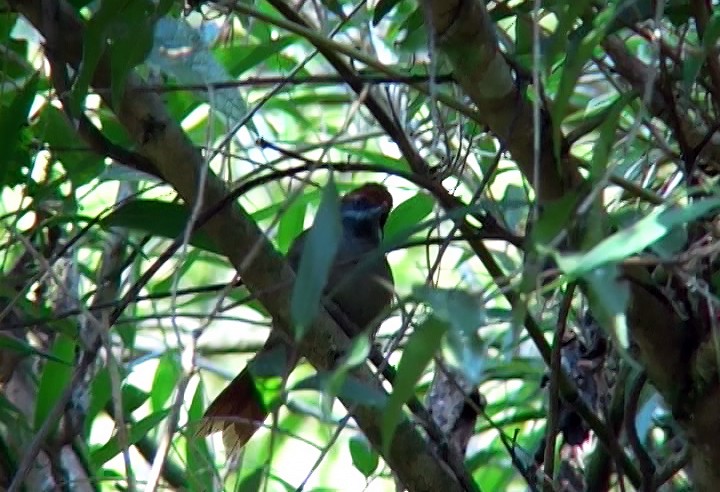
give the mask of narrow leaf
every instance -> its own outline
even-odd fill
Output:
[[[606,264],[620,261],[647,248],[670,232],[673,228],[693,220],[711,211],[720,207],[720,198],[713,198],[695,202],[687,206],[659,206],[635,224],[620,231],[610,236],[586,253],[578,254],[564,254],[556,253],[555,257],[560,269],[570,277],[577,278],[594,269]]]
[[[321,299],[339,244],[342,234],[342,228],[339,210],[340,199],[334,182],[330,180],[323,191],[320,205],[312,227],[308,231],[299,265],[291,300],[291,315],[295,328],[295,333],[297,340],[301,338],[314,319],[318,311]]]
[[[180,363],[173,352],[169,352],[161,356],[156,370],[150,395],[151,405],[153,409],[157,411],[163,407],[174,391],[181,373]]]
[[[58,335],[53,345],[51,352],[54,360],[48,360],[43,369],[38,387],[38,391],[35,411],[34,426],[35,430],[39,429],[45,420],[57,401],[68,385],[72,376],[72,370],[75,353],[76,345],[75,341],[63,335]],[[55,362],[56,358],[65,362]]]
[[[35,355],[62,365],[72,366],[72,364],[65,360],[57,357],[55,355],[37,349],[29,344],[24,340],[13,337],[6,334],[0,333],[0,349],[5,349],[13,351],[23,355]]]
[[[400,0],[379,0],[376,4],[373,13],[373,18],[372,23],[375,27],[396,5],[400,3]]]
[[[393,386],[393,391],[388,401],[383,418],[381,433],[384,448],[388,451],[395,430],[403,416],[403,406],[415,392],[415,386],[423,372],[440,346],[440,342],[449,325],[435,317],[430,317],[411,335],[404,351],[398,367],[396,379]]]
[[[0,186],[13,186],[23,181],[22,169],[29,166],[30,156],[29,150],[30,138],[24,139],[23,135],[28,122],[28,115],[37,92],[39,78],[36,72],[16,94],[9,106],[0,108],[0,149],[2,149],[2,165],[0,165]]]
[[[132,445],[138,442],[152,430],[157,427],[160,423],[169,413],[170,409],[165,409],[153,413],[147,417],[129,426],[127,435],[128,445]],[[117,455],[122,451],[120,446],[117,434],[112,437],[103,445],[99,448],[92,451],[90,458],[91,463],[96,469],[101,467],[105,463]]]
[[[188,436],[186,442],[187,469],[192,471],[192,479],[191,483],[193,490],[204,491],[214,490],[213,473],[215,466],[206,440],[195,438]],[[189,428],[193,429],[192,424],[200,420],[204,412],[205,401],[202,380],[198,385],[190,405],[188,412]]]
[[[377,468],[379,463],[379,459],[378,455],[364,436],[360,435],[351,437],[348,443],[353,464],[367,479],[374,473]]]
[[[434,201],[431,196],[425,193],[419,193],[411,198],[401,203],[392,211],[384,228],[385,241],[391,241],[393,238],[406,236],[409,228],[415,226],[427,217],[432,211],[434,207]]]

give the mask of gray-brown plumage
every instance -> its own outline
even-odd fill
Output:
[[[390,306],[393,294],[393,276],[385,255],[378,248],[382,239],[383,228],[392,205],[392,197],[384,186],[377,184],[367,184],[345,195],[341,200],[342,236],[329,276],[325,291],[350,322],[350,335],[355,336],[367,330],[373,335],[379,325],[378,317]],[[256,361],[279,355],[285,360],[285,375],[292,371],[298,361],[297,355],[278,330],[274,329],[262,349],[250,363],[220,394],[207,409],[198,433],[204,435],[222,430],[225,445],[229,452],[245,445],[266,418],[270,410],[263,404],[253,378],[261,364]],[[306,240],[308,231],[304,231],[295,241],[288,252],[288,263],[297,270]]]

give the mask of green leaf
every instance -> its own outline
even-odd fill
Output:
[[[379,0],[376,4],[373,12],[373,16],[372,25],[377,26],[382,20],[396,5],[400,3],[400,0]]]
[[[607,163],[613,146],[617,141],[616,132],[623,110],[628,103],[635,96],[632,94],[625,94],[620,97],[610,106],[606,112],[605,119],[600,128],[600,133],[593,148],[593,156],[590,168],[590,177],[593,182],[596,182],[604,177],[607,167]]]
[[[568,50],[555,100],[551,111],[556,147],[553,152],[559,155],[561,138],[561,124],[566,115],[570,100],[575,92],[575,87],[585,65],[592,55],[594,50],[604,38],[610,24],[609,20],[615,10],[612,5],[595,18],[594,27],[590,33],[577,43],[571,44]]]
[[[558,3],[558,12],[556,14],[558,18],[557,26],[551,38],[546,51],[547,55],[547,66],[550,67],[555,61],[558,55],[567,51],[567,47],[568,41],[573,33],[573,26],[586,11],[591,2],[588,0],[578,0],[580,1]],[[533,25],[529,21],[524,25]],[[529,49],[522,53],[530,53]],[[526,17],[530,21],[530,17]]]
[[[179,378],[181,374],[181,368],[175,352],[167,352],[161,356],[156,370],[150,394],[151,406],[156,411],[162,408],[171,396],[176,387]]]
[[[291,299],[290,313],[294,324],[296,338],[299,340],[315,318],[319,308],[321,299],[342,235],[342,229],[340,211],[340,199],[334,182],[332,178],[325,187],[323,191],[320,205],[312,227],[308,231],[299,265]]]
[[[453,329],[462,332],[474,333],[486,323],[486,316],[481,296],[459,289],[449,289],[437,288],[421,285],[413,288],[413,295],[433,308],[433,316],[449,323]]]
[[[378,455],[364,436],[360,435],[352,436],[348,442],[353,464],[367,479],[374,473],[377,468],[379,463],[379,459]]]
[[[90,435],[93,423],[96,417],[105,407],[108,402],[111,398],[112,394],[111,382],[108,367],[103,367],[95,376],[91,382],[90,391],[90,400],[85,421],[85,431],[86,435]]]
[[[112,100],[114,105],[119,104],[121,100],[127,78],[131,71],[145,60],[153,47],[153,35],[154,23],[151,14],[154,9],[152,4],[143,0],[136,0],[128,3],[111,27],[111,33],[112,41],[109,47],[109,54],[111,65],[111,80]]]
[[[39,76],[36,72],[16,94],[8,107],[0,108],[0,149],[2,149],[2,165],[0,165],[0,187],[14,186],[25,181],[22,170],[30,167],[30,154],[29,150],[30,138],[26,133],[29,112],[36,96],[39,80]]]
[[[325,393],[327,397],[323,399],[323,414],[328,417],[331,415],[332,408],[332,404],[336,396],[340,394],[347,395],[348,393],[353,394],[354,392],[348,390],[347,385],[352,383],[349,373],[353,368],[363,364],[366,360],[371,348],[370,338],[366,336],[359,336],[352,340],[350,348],[332,373],[325,386]]]
[[[71,92],[71,111],[76,114],[80,112],[97,66],[107,46],[109,28],[122,14],[122,10],[128,0],[105,0],[99,3],[99,8],[86,24],[83,39],[83,56]]]
[[[305,215],[307,210],[307,204],[301,200],[294,200],[289,206],[280,219],[278,226],[278,236],[277,234],[278,249],[283,252],[287,252],[294,239],[303,231]]]
[[[324,5],[326,9],[335,14],[341,18],[345,18],[342,6],[338,0],[321,0],[322,4]]]
[[[105,167],[104,158],[93,152],[89,152],[85,149],[75,150],[71,148],[60,152],[56,152],[54,156],[60,161],[75,188],[86,184],[99,175]],[[76,129],[71,126],[63,112],[54,106],[47,104],[43,108],[37,123],[32,126],[36,132],[42,132],[51,148],[64,149],[68,147],[68,142],[76,141],[78,137]]]
[[[686,206],[660,206],[654,209],[646,216],[633,225],[622,230],[610,236],[586,253],[571,253],[567,254],[555,253],[555,257],[559,268],[571,278],[577,278],[603,265],[620,261],[645,249],[669,233],[673,228],[684,224],[708,213],[720,207],[720,198],[713,198],[694,202]]]
[[[706,26],[702,41],[703,47],[706,52],[707,52],[715,47],[718,37],[720,37],[720,13],[715,9],[712,14]]]
[[[214,475],[215,465],[207,443],[206,439],[193,438],[190,434],[185,441],[187,461],[187,470],[191,470],[192,480],[189,481],[192,487],[191,490],[204,491],[209,491],[214,490]],[[194,429],[193,424],[200,421],[204,413],[205,408],[204,387],[202,381],[200,381],[191,402],[188,412],[189,429]]]
[[[534,224],[531,232],[532,244],[540,247],[550,245],[562,231],[572,226],[572,222],[580,195],[576,192],[568,192],[558,199],[544,204],[543,209],[537,222]]]
[[[72,339],[63,335],[59,334],[53,344],[51,351],[54,360],[47,360],[41,374],[38,389],[34,420],[34,429],[38,430],[42,425],[71,380],[75,358],[76,342]],[[64,362],[56,362],[58,359]]]
[[[23,355],[34,355],[54,362],[59,364],[72,366],[72,364],[63,359],[57,357],[52,354],[37,349],[29,344],[24,340],[16,338],[0,332],[0,349],[5,349],[13,351]]]
[[[169,408],[152,413],[147,417],[129,426],[127,434],[127,443],[129,446],[135,444],[148,434],[153,429],[157,427],[160,423],[170,413]],[[116,434],[108,440],[105,444],[91,452],[90,459],[92,466],[98,470],[101,466],[121,452],[118,435]]]
[[[105,228],[116,227],[121,227],[143,232],[172,240],[176,239],[184,230],[190,217],[186,206],[157,200],[133,200],[114,211],[100,221],[100,225]],[[190,237],[190,244],[201,249],[219,254],[222,254],[203,231],[197,231]]]
[[[705,61],[706,57],[705,53],[689,51],[684,58],[682,66],[682,82],[684,90],[689,92],[691,89]]]
[[[259,66],[276,56],[282,56],[281,53],[288,47],[293,45],[298,42],[298,37],[293,35],[279,36],[279,38],[258,44],[240,45],[224,47],[216,52],[217,59],[228,71],[231,78],[237,78],[244,73],[254,68],[260,68]]]
[[[350,348],[342,359],[341,363],[341,367],[351,369],[364,363],[370,353],[371,347],[371,343],[369,337],[365,336],[359,336],[352,340]]]
[[[128,415],[137,409],[147,401],[150,396],[148,393],[135,386],[130,384],[126,384],[121,388],[122,396],[123,410],[127,416]]]
[[[426,193],[420,192],[397,206],[390,214],[384,229],[385,241],[391,241],[397,237],[401,238],[407,235],[408,230],[415,226],[423,220],[433,211],[434,205],[434,201],[432,197]]]
[[[627,280],[620,280],[620,271],[616,265],[594,269],[582,277],[587,282],[587,293],[590,310],[599,323],[614,340],[617,347],[624,349],[629,348],[629,340],[626,314],[626,310],[630,300],[630,290]]]
[[[380,407],[387,401],[387,395],[379,388],[368,384],[358,379],[350,374],[347,373],[341,384],[334,393],[336,395],[347,403],[368,406]],[[291,391],[314,390],[323,393],[328,393],[328,386],[334,382],[332,373],[317,373],[294,384],[290,389]]]
[[[252,473],[243,478],[243,479],[237,487],[238,492],[257,492],[263,489],[262,488],[263,478],[265,474],[265,467],[261,466],[256,468]]]
[[[447,331],[443,341],[443,352],[447,361],[464,375],[472,384],[479,384],[483,377],[486,360],[486,348],[478,333],[479,329],[487,323],[484,306],[479,295],[458,289],[443,289],[420,286],[413,289],[414,296],[422,300],[433,309],[433,316],[448,323],[451,329]]]
[[[414,393],[416,384],[427,366],[440,346],[441,339],[448,329],[448,324],[435,317],[428,317],[413,333],[409,338],[398,367],[397,374],[393,387],[393,391],[389,399],[384,413],[381,431],[383,446],[388,451],[394,433],[403,416],[403,406]]]

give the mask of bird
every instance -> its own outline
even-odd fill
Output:
[[[393,205],[392,196],[384,185],[377,183],[368,183],[345,194],[340,201],[340,214],[342,226],[342,235],[328,277],[324,292],[343,313],[352,337],[365,333],[373,337],[379,326],[379,318],[391,305],[394,293],[394,281],[392,271],[385,255],[380,248],[385,224]],[[262,424],[271,410],[263,401],[255,379],[259,375],[263,376],[262,361],[277,361],[279,356],[284,367],[283,376],[287,376],[298,363],[298,356],[279,329],[273,329],[265,344],[255,357],[231,382],[208,407],[196,433],[202,437],[222,430],[225,448],[230,453],[243,447]],[[297,271],[307,238],[308,228],[298,236],[289,249],[287,257],[290,266]]]

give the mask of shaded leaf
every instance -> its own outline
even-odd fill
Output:
[[[28,123],[28,116],[38,88],[39,76],[36,72],[20,89],[7,107],[0,108],[0,149],[2,149],[2,165],[0,165],[0,186],[14,186],[24,181],[22,168],[28,168],[30,164],[30,155],[29,150],[30,136],[25,134],[25,129]]]
[[[359,380],[348,373],[335,393],[337,396],[350,403],[368,406],[382,406],[387,400],[387,395],[381,390],[375,386],[371,386]],[[291,391],[312,390],[327,393],[327,389],[332,380],[333,375],[329,373],[319,373],[302,380],[293,385]]]
[[[590,310],[603,328],[613,337],[617,347],[627,349],[629,345],[629,339],[626,312],[630,299],[630,290],[628,281],[620,279],[620,271],[616,265],[611,265],[600,268],[594,269],[582,277],[587,283],[587,292]]]
[[[634,94],[625,94],[617,99],[605,112],[605,118],[600,127],[600,133],[593,148],[593,156],[590,167],[591,173],[591,179],[595,181],[602,179],[605,174],[609,157],[613,146],[617,141],[616,132],[623,110],[630,100],[634,98]]]
[[[122,388],[122,396],[123,410],[127,416],[128,415],[137,409],[147,401],[150,395],[146,392],[135,386],[130,384],[125,384]]]
[[[109,48],[112,98],[113,104],[119,104],[122,96],[127,78],[131,71],[145,60],[153,47],[153,37],[154,23],[151,14],[154,10],[154,4],[141,0],[127,3],[121,14],[115,20],[110,27],[111,42]]]
[[[112,24],[122,18],[122,12],[127,6],[127,0],[105,0],[99,4],[99,8],[87,22],[83,37],[83,53],[81,63],[73,84],[70,97],[72,112],[76,114],[80,112],[97,66],[107,46]]]
[[[101,220],[100,224],[105,228],[120,227],[142,232],[173,240],[182,234],[190,217],[187,209],[184,205],[171,203],[158,200],[133,200],[122,206]],[[207,251],[222,254],[204,232],[197,231],[190,237],[190,244]]]
[[[383,447],[388,450],[394,433],[403,416],[403,406],[414,393],[416,384],[427,366],[438,349],[442,338],[448,328],[448,324],[435,317],[428,317],[413,333],[409,338],[397,370],[397,376],[393,385],[393,391],[388,401],[384,415],[381,430]]]
[[[373,16],[372,23],[375,27],[396,5],[400,3],[400,0],[379,0],[376,4],[373,10]]]
[[[243,480],[238,484],[237,489],[240,492],[256,492],[260,490],[263,482],[263,477],[265,474],[265,470],[262,466],[257,468],[250,474],[243,478]]]
[[[315,317],[318,311],[321,299],[342,235],[341,215],[339,210],[340,199],[334,182],[330,180],[323,190],[321,201],[313,225],[307,233],[302,254],[300,259],[291,299],[290,313],[294,324],[296,338],[300,339]]]
[[[99,175],[105,167],[104,158],[96,153],[81,149],[76,151],[70,149],[55,153],[75,188],[86,184]],[[71,126],[66,116],[57,108],[49,104],[44,107],[36,124],[37,130],[43,132],[48,144],[53,148],[62,149],[78,138],[76,129]]]

